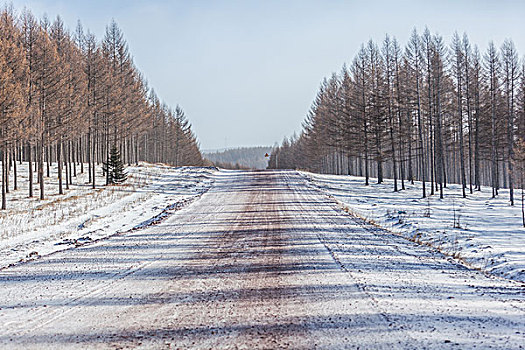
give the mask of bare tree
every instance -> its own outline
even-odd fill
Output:
[[[507,120],[507,160],[509,171],[509,175],[508,179],[509,183],[510,204],[514,206],[514,193],[513,178],[512,174],[513,170],[514,140],[514,130],[515,108],[516,103],[515,94],[516,87],[519,75],[518,55],[511,40],[505,40],[501,49],[502,68],[503,80],[503,92],[505,100],[505,105]]]
[[[465,159],[464,153],[463,124],[463,78],[464,70],[463,72],[465,58],[464,57],[463,49],[461,40],[456,32],[453,37],[452,47],[451,47],[454,59],[453,66],[456,81],[457,105],[457,128],[459,136],[460,165],[462,194],[465,199],[466,196],[466,182]]]
[[[498,168],[496,151],[498,146],[496,131],[497,127],[496,120],[497,105],[498,101],[497,96],[499,92],[499,82],[498,78],[499,68],[499,61],[496,49],[494,43],[490,41],[485,57],[485,61],[487,72],[489,78],[490,92],[491,138],[491,143],[492,179],[491,183],[492,187],[492,197],[494,198],[498,193],[499,184],[498,183]]]

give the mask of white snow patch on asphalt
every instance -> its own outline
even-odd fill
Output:
[[[127,167],[128,180],[125,184],[117,186],[101,186],[94,190],[87,182],[87,171],[83,174],[77,173],[69,190],[65,190],[65,195],[58,195],[58,183],[56,179],[56,167],[51,168],[51,178],[45,180],[47,197],[44,201],[37,200],[39,193],[35,184],[35,198],[28,198],[27,164],[20,165],[19,174],[20,189],[8,194],[8,209],[0,212],[0,269],[21,261],[31,260],[61,250],[91,242],[114,234],[155,224],[205,192],[212,185],[215,168],[199,167],[174,167],[141,163],[140,165]],[[97,170],[97,184],[104,183],[104,178]]]
[[[525,283],[525,229],[522,224],[520,194],[516,193],[516,202],[514,207],[510,206],[508,189],[501,189],[497,198],[491,198],[491,189],[487,186],[462,199],[460,184],[449,184],[444,191],[444,199],[440,199],[438,194],[423,199],[420,181],[412,185],[405,181],[406,189],[398,192],[393,192],[393,180],[387,178],[383,184],[377,184],[377,179],[370,179],[370,186],[365,186],[363,177],[340,175],[327,175],[301,172],[308,185],[316,188],[332,196],[346,207],[349,212],[381,227],[415,241],[431,245],[449,255],[458,257],[471,266],[493,274]]]

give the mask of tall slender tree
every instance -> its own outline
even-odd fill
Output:
[[[514,205],[514,196],[513,175],[512,177],[513,169],[514,141],[514,126],[516,101],[515,96],[516,86],[518,81],[519,73],[518,55],[514,46],[513,42],[509,40],[505,40],[501,49],[502,68],[503,80],[503,92],[505,100],[505,113],[507,117],[507,161],[509,171],[508,184],[511,205]]]

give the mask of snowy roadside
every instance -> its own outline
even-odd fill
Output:
[[[449,184],[442,201],[437,194],[425,199],[421,198],[421,185],[418,181],[413,185],[405,182],[406,190],[393,193],[393,180],[385,180],[383,184],[376,184],[372,178],[369,186],[364,186],[364,178],[360,177],[340,175],[324,175],[305,172],[301,172],[307,185],[318,189],[331,196],[340,203],[345,210],[378,226],[420,243],[430,245],[446,254],[460,259],[470,266],[492,274],[518,281],[525,282],[525,229],[522,225],[520,204],[511,207],[508,201],[508,190],[501,190],[497,198],[492,199],[490,188],[483,188],[481,192],[469,193],[465,199],[461,197],[461,189],[459,185]]]
[[[21,261],[31,260],[51,253],[87,243],[121,232],[153,224],[203,194],[211,186],[216,169],[203,167],[172,167],[142,163],[138,166],[127,167],[128,181],[122,186],[105,186],[93,190],[87,183],[87,174],[79,174],[73,179],[74,183],[64,196],[53,195],[57,192],[55,183],[46,184],[49,195],[45,201],[39,201],[34,198],[27,198],[27,182],[21,179],[21,189],[10,194],[7,211],[0,212],[0,269]],[[97,178],[98,183],[102,183],[104,178]],[[25,174],[23,167],[21,174]]]

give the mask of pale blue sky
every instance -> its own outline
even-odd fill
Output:
[[[454,31],[467,32],[472,42],[478,44],[483,52],[491,39],[499,47],[505,38],[513,38],[521,57],[525,54],[525,1],[513,0],[366,1],[318,0],[205,1],[129,0],[124,1],[78,0],[57,1],[45,0],[12,0],[17,11],[27,5],[39,18],[45,12],[52,20],[58,13],[72,30],[78,19],[100,39],[108,22],[114,18],[124,32],[137,65],[162,99],[172,106],[180,104],[190,119],[203,149],[257,145],[271,145],[301,128],[301,123],[314,97],[321,79],[335,71],[339,71],[344,62],[350,62],[362,43],[371,39],[380,43],[386,33],[395,36],[403,46],[414,26],[421,32],[426,25],[434,32],[442,34],[448,44]]]

